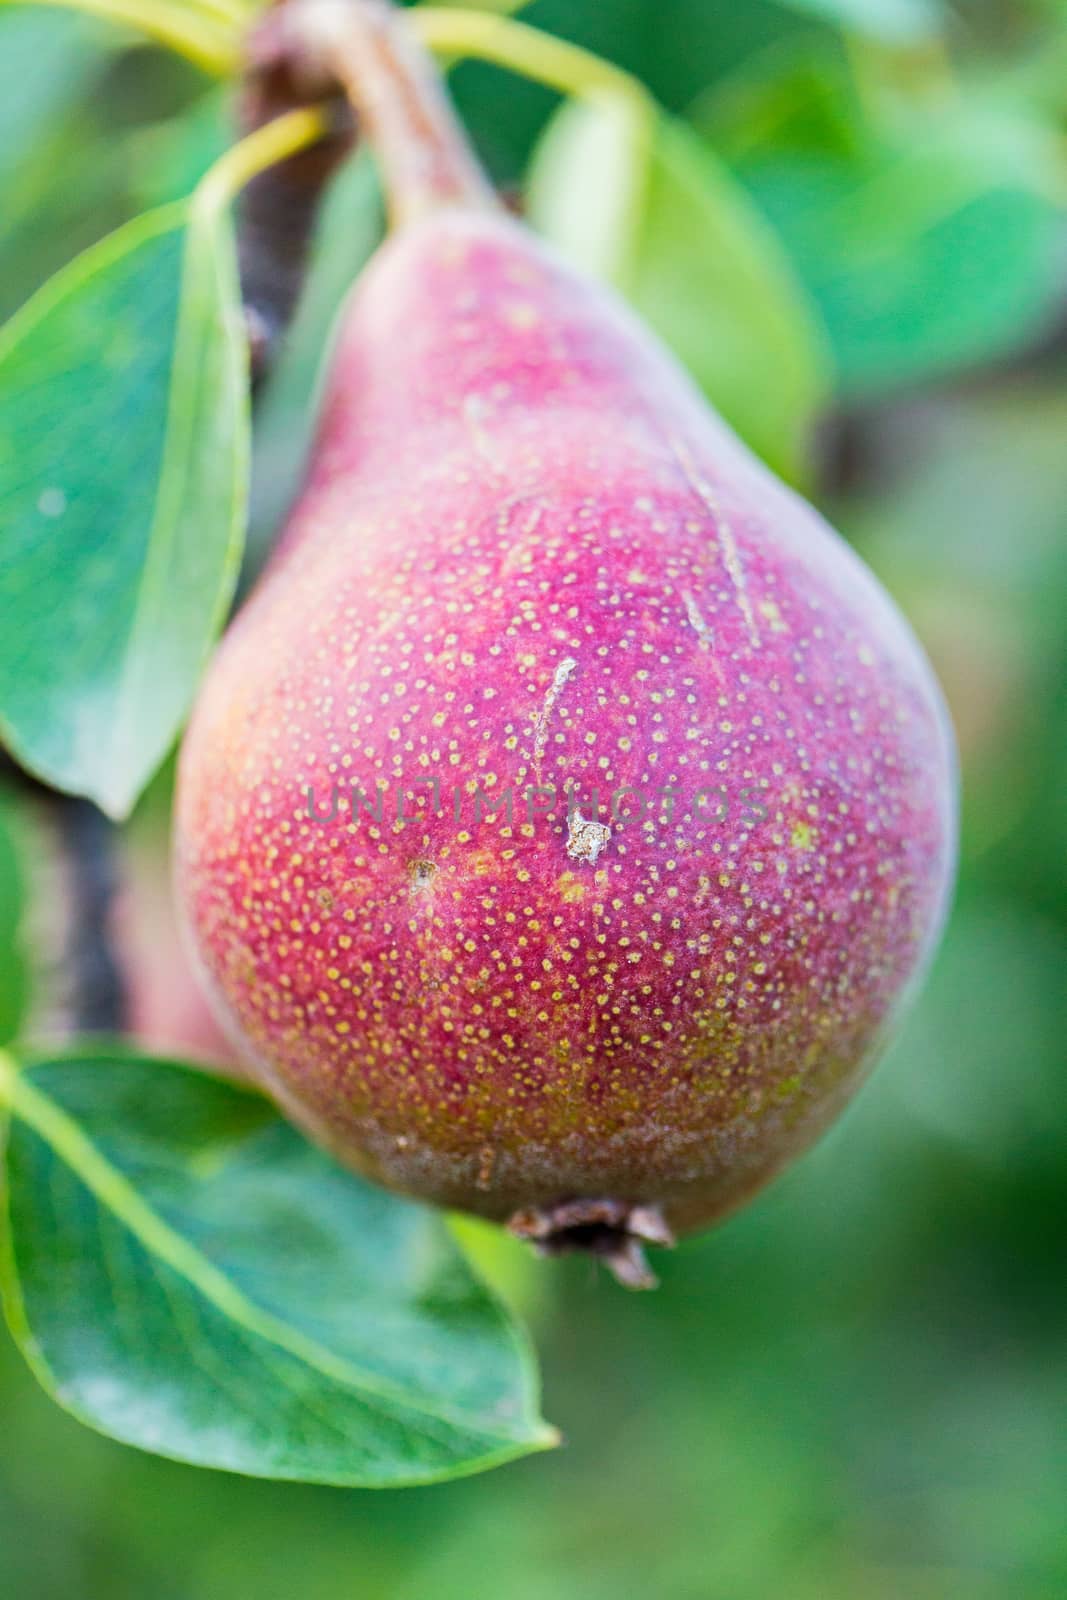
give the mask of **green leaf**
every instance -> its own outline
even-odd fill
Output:
[[[6,622],[0,641],[0,726],[18,760],[56,787],[89,796],[114,817],[125,815],[169,748],[186,713],[202,663],[224,617],[235,580],[244,528],[249,442],[245,348],[231,223],[223,208],[194,203],[149,212],[88,251],[48,283],[0,333],[0,603]]]
[[[178,115],[136,130],[131,139],[132,188],[140,210],[186,199],[231,145],[233,134],[233,112],[230,88],[214,87]]]
[[[88,18],[49,8],[0,6],[0,211],[4,269],[0,281],[0,323],[19,307],[41,283],[81,248],[99,239],[130,212],[124,205],[123,140],[113,126],[105,128],[107,114],[98,88],[116,41],[113,31]]]
[[[1037,334],[1059,299],[1064,211],[1056,189],[1056,151],[1054,138],[1037,124],[972,105],[957,114],[913,121],[906,135],[889,141],[872,139],[853,159],[815,159],[809,151],[775,151],[746,163],[745,178],[783,236],[820,309],[831,340],[842,387],[850,394],[864,396],[935,379],[1003,356]]]
[[[712,402],[756,452],[787,477],[801,476],[811,430],[826,392],[821,335],[805,295],[772,231],[743,190],[688,127],[667,117],[656,118],[647,151],[637,147],[633,120],[611,102],[569,102],[553,119],[537,153],[531,179],[530,208],[534,223],[579,266],[615,283],[690,370]]]
[[[926,37],[939,31],[945,20],[942,6],[938,0],[778,0],[780,4],[792,10],[834,23],[850,32],[868,35],[893,43],[909,42]]]
[[[22,1021],[28,999],[29,977],[28,965],[21,939],[25,887],[12,808],[0,793],[0,1046],[15,1037]]]
[[[538,1419],[534,1371],[524,1337],[466,1265],[440,1218],[350,1176],[310,1146],[257,1095],[174,1064],[113,1055],[48,1060],[18,1074],[0,1058],[0,1096],[13,1102],[6,1153],[7,1225],[2,1281],[9,1323],[38,1377],[59,1402],[91,1426],[137,1447],[188,1462],[258,1476],[371,1487],[429,1482],[486,1468],[552,1444],[556,1435]]]
[[[105,34],[90,19],[27,7],[0,11],[0,213],[5,217],[5,232],[35,194],[41,145],[56,123],[67,117],[72,102],[83,93],[105,59]]]

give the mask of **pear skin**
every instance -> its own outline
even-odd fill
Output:
[[[181,758],[176,871],[187,924],[209,987],[284,1110],[345,1162],[396,1190],[514,1224],[543,1247],[618,1245],[620,1235],[684,1234],[727,1213],[813,1140],[857,1088],[928,962],[944,917],[954,866],[956,790],[952,739],[934,677],[902,616],[843,540],[745,450],[652,337],[613,295],[575,275],[517,223],[492,212],[446,208],[410,224],[384,245],[347,305],[309,479],[270,566],[212,663]]]

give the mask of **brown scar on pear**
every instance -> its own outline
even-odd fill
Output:
[[[583,818],[579,812],[572,812],[568,822],[568,834],[567,853],[569,857],[595,866],[601,852],[611,840],[612,834],[610,827],[595,820]]]

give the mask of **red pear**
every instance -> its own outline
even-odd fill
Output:
[[[938,688],[908,626],[862,563],[813,510],[771,476],[716,417],[675,362],[612,294],[576,275],[518,223],[497,212],[457,155],[454,182],[406,211],[347,305],[308,481],[270,566],[212,663],[181,758],[176,869],[187,922],[211,990],[283,1109],[346,1162],[399,1191],[503,1220],[550,1250],[585,1246],[609,1258],[625,1280],[645,1280],[636,1239],[663,1242],[727,1213],[814,1139],[857,1087],[926,965],[944,917],[954,861],[954,753]],[[368,94],[387,162],[394,134]],[[447,142],[442,108],[414,72]]]

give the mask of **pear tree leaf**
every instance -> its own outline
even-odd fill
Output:
[[[304,1140],[259,1095],[179,1065],[111,1051],[41,1061],[20,1071],[0,1054],[0,1101],[9,1103],[2,1278],[6,1314],[15,1337],[45,1389],[85,1423],[133,1446],[194,1464],[260,1477],[368,1487],[426,1483],[484,1469],[556,1443],[556,1435],[538,1417],[534,1363],[518,1325],[473,1274],[441,1218],[349,1175]]]
[[[758,454],[789,478],[801,476],[810,434],[827,391],[822,335],[805,293],[773,231],[742,188],[692,130],[677,120],[657,114],[646,150],[635,148],[634,121],[606,99],[569,102],[555,115],[535,156],[530,185],[530,213],[534,224],[576,264],[616,285],[679,357],[720,412]]]
[[[86,252],[53,278],[0,332],[0,605],[6,622],[0,640],[0,728],[14,755],[30,770],[60,789],[89,796],[114,817],[125,816],[174,740],[233,591],[244,530],[249,448],[246,359],[232,227],[224,207],[198,205],[195,199],[146,213]]]
[[[85,92],[106,59],[106,33],[92,19],[28,7],[0,8],[0,212],[5,218],[5,233],[37,194],[37,181],[47,135],[69,112],[72,101]]]
[[[836,25],[850,32],[875,38],[888,43],[911,43],[937,33],[946,21],[941,0],[777,0],[786,8]]]
[[[1061,296],[1064,207],[1058,189],[1056,142],[1051,132],[1021,116],[972,104],[959,112],[919,122],[895,140],[871,140],[852,157],[815,161],[803,151],[771,150],[746,164],[743,176],[781,233],[820,310],[831,341],[841,387],[850,395],[866,396],[936,379],[1001,357],[1039,334]]]
[[[180,114],[139,129],[131,138],[132,189],[139,208],[146,209],[186,199],[232,144],[232,106],[228,87],[213,86],[193,104],[184,108]]]

